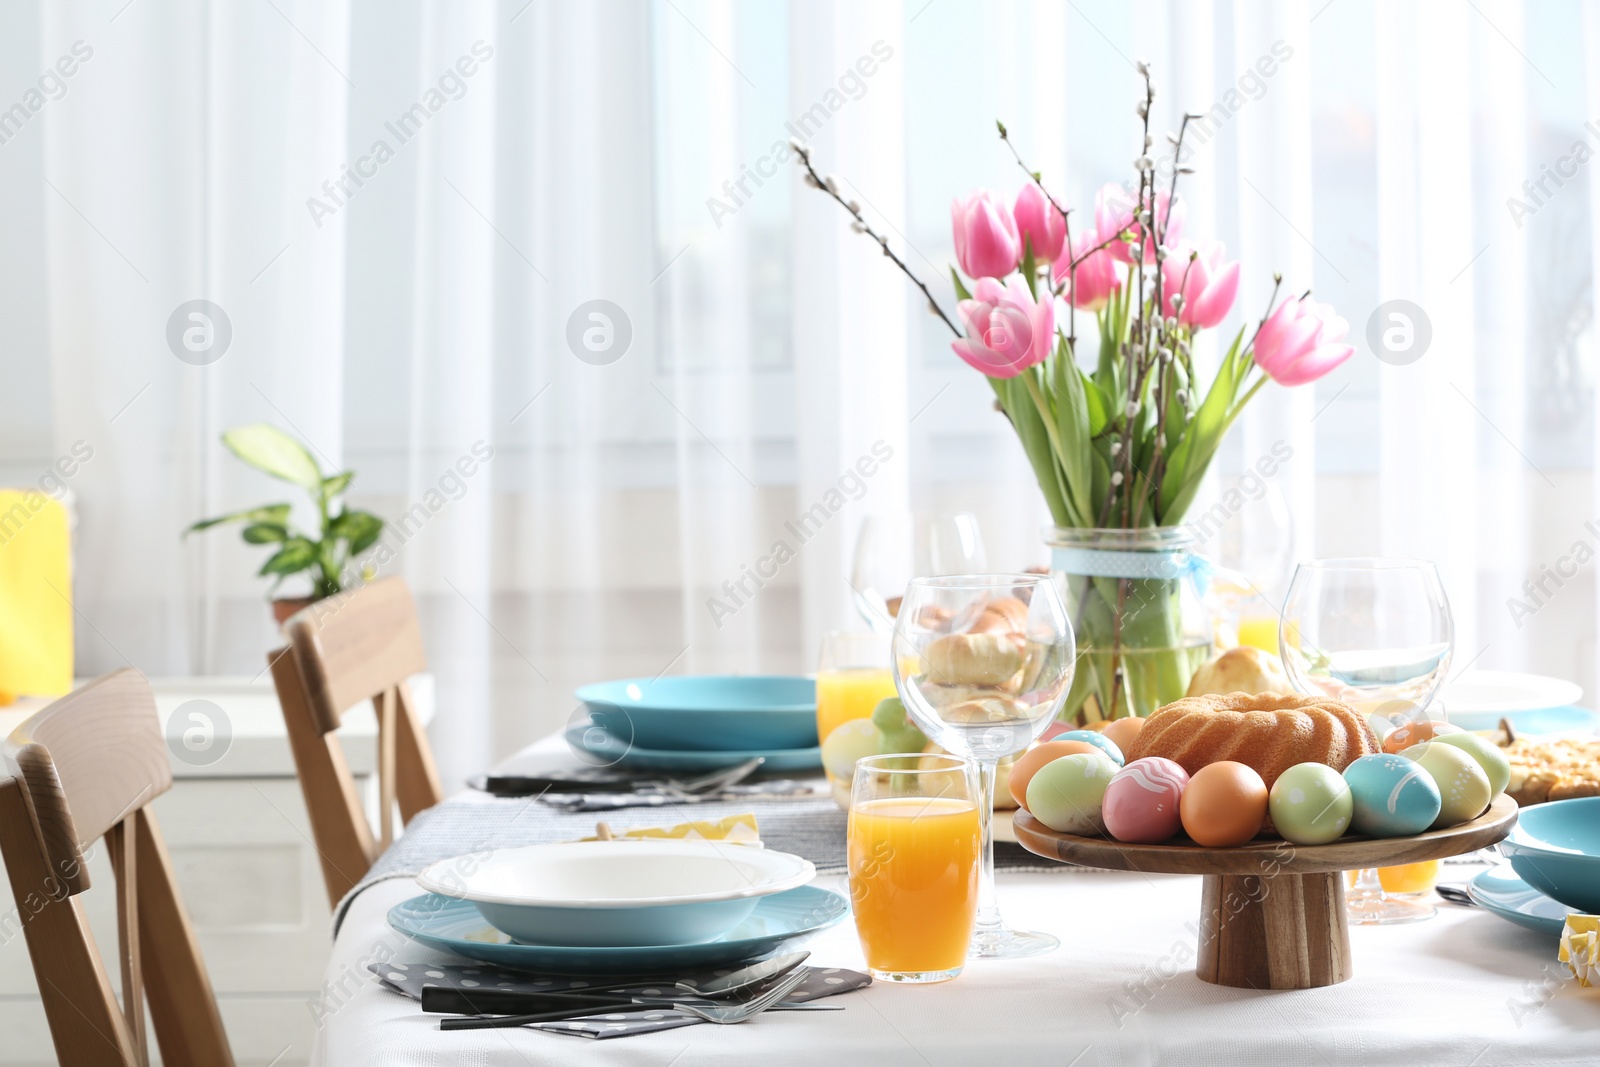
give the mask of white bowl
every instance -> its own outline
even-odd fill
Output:
[[[803,885],[815,878],[814,864],[797,856],[747,846],[704,841],[648,840],[533,845],[438,861],[416,878],[431,893],[472,901],[490,924],[522,943],[557,946],[655,946],[709,941],[748,918],[759,898]]]

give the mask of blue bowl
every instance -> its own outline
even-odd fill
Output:
[[[626,679],[583,686],[575,692],[588,711],[591,719],[620,741],[648,749],[687,750],[805,749],[818,745],[814,680],[795,676],[670,676],[653,679]]]
[[[1587,797],[1545,803],[1522,808],[1512,832],[1499,846],[1518,875],[1527,883],[1565,905],[1589,914],[1600,914],[1600,797]]]

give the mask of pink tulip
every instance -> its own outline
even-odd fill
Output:
[[[1254,360],[1270,377],[1283,386],[1290,387],[1312,382],[1333,370],[1353,354],[1355,346],[1341,343],[1348,330],[1348,322],[1336,314],[1330,305],[1317,303],[1307,298],[1289,298],[1284,301],[1259,329],[1254,342]]]
[[[1184,245],[1170,251],[1163,262],[1163,290],[1167,317],[1177,317],[1184,326],[1211,328],[1220,323],[1230,310],[1238,289],[1240,266],[1237,261],[1223,263],[1224,248],[1221,242],[1213,241],[1199,254]],[[1174,298],[1181,292],[1183,298],[1181,309],[1174,309]]]
[[[967,329],[967,336],[952,343],[953,350],[968,364],[987,375],[997,378],[1014,378],[1024,370],[1045,360],[1051,354],[1055,341],[1055,314],[1053,298],[1048,294],[1036,302],[1021,278],[1013,278],[1007,286],[989,277],[979,278],[974,288],[974,299],[960,301],[959,313]]]
[[[1095,215],[1099,241],[1103,241],[1122,231],[1130,230],[1135,226],[1134,213],[1135,195],[1114,184],[1107,184],[1097,193]],[[1152,214],[1152,223],[1155,230],[1161,234],[1163,246],[1170,247],[1175,246],[1181,236],[1186,215],[1186,206],[1182,200],[1172,201],[1167,193],[1158,193],[1155,198],[1155,208]],[[1110,246],[1115,258],[1124,263],[1131,263],[1133,259],[1130,244],[1118,242]],[[1144,263],[1154,262],[1154,242],[1147,237],[1143,244]]]
[[[1053,261],[1060,255],[1065,235],[1065,221],[1036,182],[1030,182],[1019,190],[1013,211],[1014,218],[1021,236],[1030,242],[1035,259],[1041,263]]]
[[[1064,279],[1069,280],[1065,296],[1078,308],[1097,311],[1105,306],[1109,298],[1122,284],[1122,277],[1111,246],[1091,252],[1105,239],[1091,231],[1075,237],[1071,243],[1070,254],[1061,256],[1053,265],[1054,282],[1059,285]],[[1076,268],[1071,267],[1074,260],[1078,261]]]
[[[972,278],[1003,277],[1015,269],[1021,257],[1021,239],[1015,218],[986,190],[979,190],[951,203],[954,241],[958,262],[963,272]]]

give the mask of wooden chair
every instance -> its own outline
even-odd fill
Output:
[[[145,1018],[146,997],[164,1063],[170,1067],[229,1067],[234,1063],[204,963],[180,899],[169,857],[149,805],[172,786],[167,747],[150,686],[136,671],[122,670],[99,679],[44,708],[12,733],[5,752],[13,777],[0,779],[0,846],[59,1061],[73,1067],[148,1064]],[[119,1008],[77,895],[90,888],[86,861],[102,836],[114,871],[122,1000]]]
[[[268,656],[331,902],[335,905],[357,884],[393,837],[393,812],[397,799],[403,822],[441,800],[441,789],[428,741],[415,710],[407,678],[426,669],[420,629],[410,591],[400,577],[381,579],[351,592],[322,600],[289,617],[284,628],[290,644]],[[376,838],[368,821],[336,731],[346,710],[371,699],[378,718],[380,828]]]

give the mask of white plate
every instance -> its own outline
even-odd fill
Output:
[[[492,851],[485,858],[465,857],[435,862],[416,879],[429,892],[468,900],[512,905],[572,908],[630,908],[710,902],[767,895],[805,884],[815,877],[814,865],[798,856],[748,846],[714,842],[666,839],[542,844]]]
[[[747,918],[761,898],[803,885],[815,878],[814,864],[791,854],[717,842],[672,840],[625,841],[545,844],[493,851],[484,858],[465,856],[434,863],[416,879],[427,891],[472,902],[489,923],[522,943],[564,946],[644,946],[697,943],[716,937]]]
[[[1466,672],[1445,687],[1439,699],[1447,715],[1484,714],[1502,715],[1508,713],[1566,706],[1577,703],[1584,695],[1581,686],[1561,679],[1540,675],[1501,671],[1476,670]]]

